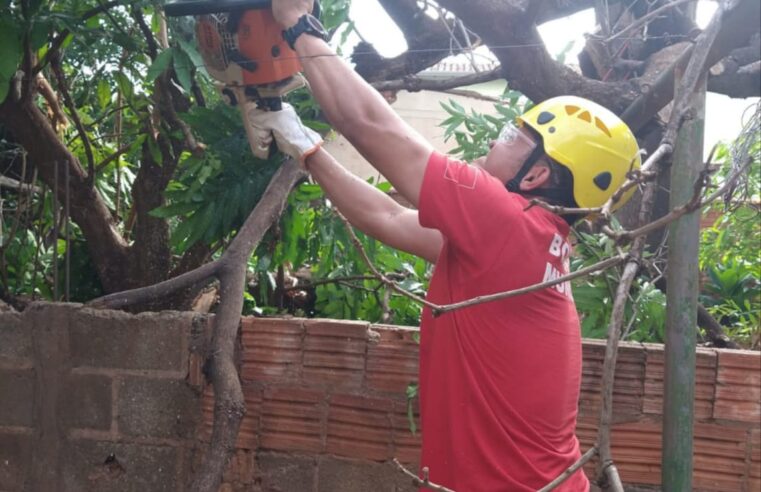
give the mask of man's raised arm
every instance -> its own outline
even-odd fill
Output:
[[[379,170],[400,193],[416,207],[418,203],[420,190],[427,161],[433,149],[429,143],[397,115],[379,93],[366,82],[320,38],[306,34],[297,37],[294,46],[303,66],[313,94],[333,127],[345,137],[375,168]],[[273,14],[284,29],[292,27],[305,14],[311,10],[312,0],[273,0]]]

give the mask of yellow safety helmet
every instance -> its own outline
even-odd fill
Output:
[[[574,96],[559,96],[541,102],[519,117],[517,123],[530,127],[542,137],[544,150],[547,155],[570,170],[573,177],[573,196],[579,208],[599,207],[604,204],[624,182],[629,171],[640,168],[641,161],[637,142],[630,128],[616,115],[604,107],[592,101]],[[630,199],[634,191],[632,187],[612,208],[617,209]]]

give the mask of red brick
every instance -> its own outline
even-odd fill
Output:
[[[305,323],[306,335],[304,344],[303,375],[304,381],[313,384],[328,384],[344,388],[360,388],[363,380],[369,327],[368,323],[311,321]]]
[[[749,441],[750,453],[750,458],[748,462],[748,470],[746,474],[748,481],[748,486],[746,490],[753,491],[761,490],[761,430],[757,428],[749,431],[750,437]]]
[[[746,466],[746,446],[747,433],[744,429],[732,428],[715,424],[696,424],[694,428],[693,449],[693,467],[694,471],[693,484],[695,488],[720,491],[731,490],[741,490]]]
[[[204,359],[202,355],[196,353],[192,353],[189,355],[188,376],[188,383],[192,386],[198,388],[202,388],[206,382],[203,372]]]
[[[706,420],[712,418],[714,401],[717,354],[714,349],[697,349],[696,358],[694,414],[695,420]],[[646,346],[647,356],[647,364],[645,376],[645,395],[643,407],[643,412],[647,414],[662,415],[663,399],[663,385],[665,365],[664,346],[651,344]]]
[[[716,400],[714,406],[714,418],[719,419],[747,422],[758,424],[761,419],[761,353],[746,351],[718,350],[718,367],[716,379]]]
[[[262,380],[283,378],[288,376],[297,377],[299,371],[302,355],[302,342],[304,330],[301,320],[245,318],[242,324],[242,342],[243,346],[241,376],[244,381]]]
[[[266,390],[262,406],[261,448],[289,451],[304,451],[319,452],[323,449],[322,438],[323,415],[324,411],[322,404],[324,399],[323,392],[294,387],[283,387]]]
[[[418,374],[419,347],[413,336],[418,330],[408,330],[379,328],[375,328],[380,337],[377,342],[368,345],[366,375],[367,387],[374,390],[398,393],[404,393],[409,384],[417,380]]]
[[[661,483],[661,422],[634,422],[632,423],[618,424],[613,426],[611,437],[612,443],[611,451],[616,465],[624,482],[631,483],[657,485]]]
[[[368,336],[368,331],[370,326],[368,322],[354,321],[342,321],[318,319],[312,320],[305,320],[304,325],[308,335],[330,336],[340,338],[366,340]]]
[[[422,435],[421,430],[418,403],[418,399],[413,399],[412,404],[413,417],[416,428],[415,434],[411,433],[407,402],[399,401],[394,401],[394,412],[392,416],[393,435],[394,457],[402,463],[409,464],[418,464],[420,460],[421,440]]]
[[[616,365],[616,373],[613,391],[613,402],[615,410],[613,414],[614,422],[630,421],[636,418],[641,411],[644,390],[643,383],[645,368],[645,362],[644,355],[639,345],[621,343],[619,348]],[[602,398],[601,387],[606,341],[584,340],[583,351],[582,379],[579,403],[581,415],[598,415]]]
[[[262,400],[261,390],[257,387],[243,385],[243,391],[246,408],[246,413],[243,418],[235,445],[237,449],[246,449],[253,450],[258,448],[257,437],[259,433],[259,423],[261,414]],[[203,393],[202,404],[203,423],[202,438],[207,441],[210,440],[213,427],[214,395],[212,386],[208,385]]]
[[[393,404],[392,400],[340,394],[332,396],[329,404],[326,451],[332,454],[357,459],[365,459],[379,461],[387,460],[392,457],[391,438],[391,427],[390,414],[393,409]]]

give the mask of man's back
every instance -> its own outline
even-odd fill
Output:
[[[536,490],[556,477],[579,457],[579,444],[574,434],[581,372],[581,345],[578,320],[568,284],[561,284],[553,288],[451,312],[434,319],[427,309],[422,323],[420,374],[423,450],[421,465],[429,467],[431,480],[461,492]],[[438,259],[428,296],[433,303],[444,304],[530,285],[567,273],[569,249],[566,239],[568,227],[560,218],[538,207],[525,212],[526,199],[507,192],[501,184],[482,171],[435,154],[429,162],[420,198],[420,221],[423,226],[441,230],[446,242]],[[588,483],[581,471],[557,490],[587,491]]]

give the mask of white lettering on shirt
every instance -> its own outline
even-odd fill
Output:
[[[549,255],[561,259],[562,271],[557,268],[549,261],[546,264],[545,270],[542,282],[553,281],[565,275],[569,272],[570,260],[569,261],[570,251],[570,246],[563,237],[556,233],[554,235],[549,248]],[[553,289],[571,299],[572,298],[571,289],[570,281],[565,281],[551,286]]]

